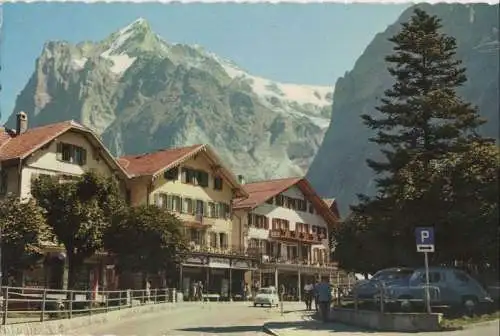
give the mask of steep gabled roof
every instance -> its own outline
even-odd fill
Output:
[[[338,204],[335,198],[325,198],[323,200],[334,214],[339,218],[340,218],[340,213],[338,209]]]
[[[286,190],[294,185],[302,179],[299,177],[294,177],[290,178],[287,178],[263,181],[244,184],[244,188],[250,196],[247,198],[241,198],[236,200],[233,207],[236,209],[250,208],[254,208],[262,204],[272,197]]]
[[[330,229],[335,226],[339,219],[337,215],[331,211],[329,206],[319,197],[306,178],[302,177],[294,177],[290,178],[287,178],[256,182],[245,184],[244,187],[249,195],[248,198],[242,198],[235,200],[233,208],[236,210],[240,209],[251,210],[261,205],[271,198],[281,193],[294,186],[297,186],[301,191],[307,200],[311,202],[318,213],[322,215],[325,220],[328,224]]]
[[[88,128],[72,120],[70,120],[27,129],[24,133],[20,134],[4,129],[0,129],[0,161],[16,160],[23,160],[42,147],[59,136],[69,131],[77,131],[85,134],[90,141],[103,150],[105,159],[108,163],[119,171],[128,178],[127,172],[118,163],[98,137]]]
[[[206,144],[191,145],[193,146],[164,149],[151,153],[136,155],[129,155],[120,157],[118,161],[127,171],[132,177],[149,176],[154,177],[173,167],[177,166],[193,157],[199,153],[204,153],[214,166],[218,167],[220,173],[227,180],[234,190],[237,197],[247,197],[248,195],[232,171],[223,165],[221,160],[210,146]]]
[[[193,146],[165,149],[151,153],[147,153],[138,155],[128,155],[118,158],[118,162],[124,167],[131,176],[135,176],[156,175],[171,166],[185,161],[197,153],[204,145],[198,144]]]

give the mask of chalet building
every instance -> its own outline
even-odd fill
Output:
[[[224,166],[213,150],[207,145],[194,145],[194,146],[161,150],[154,153],[124,156],[118,160],[130,176],[128,197],[131,205],[156,205],[174,213],[182,219],[191,250],[179,271],[180,284],[185,297],[191,297],[192,283],[200,281],[205,285],[205,290],[226,299],[231,298],[240,293],[245,274],[256,268],[258,259],[243,248],[243,231],[239,223],[233,223],[233,200],[237,198],[246,198],[248,194],[230,170]]]
[[[128,176],[125,170],[121,167],[99,139],[91,130],[74,121],[66,121],[33,128],[28,128],[28,119],[26,113],[20,112],[17,116],[16,130],[0,128],[0,198],[10,194],[18,196],[22,200],[29,199],[31,195],[31,185],[33,180],[43,175],[59,176],[63,180],[70,180],[88,171],[93,170],[107,176],[115,176],[122,184],[123,191],[125,191],[125,182]],[[53,288],[60,288],[64,287],[65,256],[63,247],[53,242],[46,242],[46,257],[44,261],[45,267],[40,267],[20,275],[16,282],[28,286],[47,286]],[[104,281],[104,259],[98,256],[87,261],[87,266],[81,275],[81,288],[89,288],[89,278],[97,284]]]
[[[329,207],[315,192],[305,178],[286,178],[246,184],[244,186],[249,196],[235,201],[234,208],[235,214],[234,219],[238,225],[245,228],[243,245],[248,248],[259,250],[261,257],[261,263],[259,271],[253,273],[253,281],[259,281],[262,286],[274,285],[279,286],[284,285],[288,294],[293,298],[300,299],[301,295],[301,289],[306,282],[312,282],[322,277],[327,277],[332,280],[337,276],[337,267],[330,259],[329,233],[338,221],[338,217],[331,211]]]

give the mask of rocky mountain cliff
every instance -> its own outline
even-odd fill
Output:
[[[101,135],[105,143],[115,155],[144,153],[168,147],[189,145],[197,143],[210,143],[225,161],[237,174],[243,174],[250,180],[305,174],[322,141],[330,120],[333,88],[278,83],[249,74],[231,62],[197,46],[169,43],[153,32],[146,20],[139,19],[100,42],[83,42],[75,46],[65,42],[48,42],[36,62],[35,71],[17,99],[15,109],[7,124],[14,127],[14,116],[19,110],[28,113],[30,126],[71,119],[81,122]]]
[[[388,72],[384,57],[392,52],[393,45],[387,40],[399,31],[401,23],[407,21],[413,12],[413,7],[404,12],[396,23],[388,27],[386,31],[376,35],[355,64],[354,68],[337,81],[333,100],[332,119],[323,143],[307,174],[312,184],[321,195],[327,197],[336,197],[342,214],[346,215],[351,204],[356,201],[356,193],[374,194],[374,175],[366,164],[366,158],[377,158],[380,152],[378,147],[368,141],[372,134],[362,123],[360,115],[376,113],[374,107],[379,105],[379,98],[383,97],[383,92],[391,86],[393,81]],[[468,82],[459,92],[465,99],[478,106],[481,115],[488,119],[488,123],[482,127],[481,132],[485,135],[499,139],[499,74],[498,5],[476,4],[472,5],[452,4],[443,4],[433,5],[423,4],[419,6],[430,13],[438,15],[442,20],[444,32],[457,38],[458,48],[457,57],[463,60],[464,65],[467,69]]]

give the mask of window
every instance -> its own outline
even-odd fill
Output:
[[[81,165],[86,165],[86,158],[87,154],[85,149],[81,147],[70,144],[64,143],[57,143],[57,159],[64,162],[76,164]]]
[[[185,213],[189,214],[193,214],[193,200],[189,198],[183,198],[183,202],[182,212]]]
[[[275,196],[275,204],[278,206],[283,206],[284,204],[284,197],[282,195],[279,195]]]
[[[153,195],[153,204],[161,208],[163,208],[165,205],[164,199],[164,195],[157,193]]]
[[[177,167],[175,167],[170,169],[166,171],[165,170],[164,177],[165,179],[170,181],[174,180],[172,181],[178,180],[179,168]]]
[[[292,209],[296,209],[296,201],[295,199],[290,197],[286,197],[286,204],[287,208]]]
[[[210,232],[210,247],[215,248],[217,247],[217,233],[214,232]]]
[[[248,225],[251,226],[253,225],[253,216],[255,216],[251,213],[248,213],[247,216]]]
[[[228,247],[228,235],[225,233],[219,233],[219,241],[220,245],[219,246],[224,249],[227,249]]]
[[[273,218],[272,222],[273,230],[288,230],[289,228],[289,221],[287,220],[282,219],[278,218]]]
[[[268,229],[269,227],[268,223],[268,219],[266,216],[260,215],[255,215],[255,227],[261,229]]]
[[[218,218],[229,219],[231,216],[231,210],[229,204],[223,203],[218,203],[219,213],[219,214]]]
[[[266,201],[267,204],[272,204],[270,205],[274,204],[274,198],[271,198],[267,200]]]
[[[205,212],[203,211],[205,210],[204,203],[202,200],[196,200],[196,215],[203,216]]]
[[[308,204],[309,208],[309,213],[313,214],[314,212],[314,207],[312,203],[310,203]]]
[[[209,202],[208,205],[208,217],[215,218],[216,218],[216,204],[212,202]]]
[[[455,271],[454,270],[454,275],[457,280],[462,284],[467,284],[470,280],[468,275],[463,272]]]
[[[189,168],[184,167],[186,168],[182,168],[181,179],[182,182],[184,183],[202,186],[203,187],[208,187],[209,179],[209,174],[203,171],[196,170]]]
[[[166,207],[167,211],[173,211],[173,200],[172,195],[164,195],[164,206]]]
[[[307,202],[304,200],[298,199],[297,202],[297,207],[299,211],[301,211],[306,212],[307,210]]]
[[[206,187],[208,187],[209,183],[209,175],[207,172],[201,171],[196,171],[196,178],[199,186]]]
[[[173,207],[173,211],[180,213],[182,208],[182,204],[181,202],[182,200],[180,196],[172,196]]]
[[[216,190],[223,190],[223,179],[219,177],[214,177],[214,184],[213,188]]]

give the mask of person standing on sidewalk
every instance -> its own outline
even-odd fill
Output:
[[[328,321],[331,302],[332,298],[331,287],[327,279],[323,278],[321,282],[316,287],[317,299],[319,302],[319,310],[320,310],[323,322],[327,322]]]
[[[309,281],[304,287],[304,294],[305,298],[306,310],[310,311],[311,310],[313,291],[314,293],[314,287]]]

